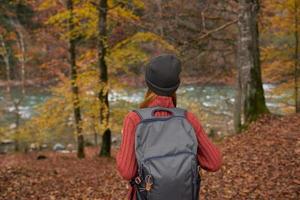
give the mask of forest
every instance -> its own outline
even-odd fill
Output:
[[[0,0],[0,199],[126,199],[128,184],[118,173],[115,160],[122,138],[123,121],[128,112],[139,107],[144,98],[147,88],[144,80],[145,66],[151,58],[164,54],[175,54],[182,61],[181,85],[177,92],[177,106],[190,110],[197,116],[210,139],[220,148],[223,159],[222,169],[215,173],[202,172],[200,198],[209,199],[300,199],[299,157],[300,151],[300,0],[294,0],[125,0]]]

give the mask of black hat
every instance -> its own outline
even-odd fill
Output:
[[[168,54],[166,54],[153,58],[146,66],[145,80],[149,89],[153,91],[155,93],[162,96],[170,96],[176,91],[180,84],[180,79],[179,75],[181,71],[181,62],[176,56]]]

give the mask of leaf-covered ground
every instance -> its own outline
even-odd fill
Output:
[[[248,131],[224,140],[220,145],[223,155],[224,163],[222,169],[216,173],[203,173],[201,192],[201,199],[300,199],[300,115],[291,115],[293,116],[281,117],[268,116],[261,119],[250,127]],[[47,153],[45,154],[48,158],[44,160],[36,160],[37,154],[21,155],[0,155],[0,199],[10,200],[17,199],[92,199],[115,200],[124,199],[126,192],[126,182],[122,181],[115,168],[115,163],[114,159],[101,159],[94,156],[96,150],[88,150],[88,157],[83,160],[76,159],[75,155]]]
[[[251,126],[248,131],[230,138],[222,142],[221,146],[224,163],[222,169],[218,172],[213,174],[209,173],[204,173],[201,194],[203,199],[295,199],[300,199],[300,115],[294,115],[280,118],[273,116],[264,117]]]

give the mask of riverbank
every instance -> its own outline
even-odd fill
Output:
[[[201,121],[206,131],[213,135],[219,135],[221,136],[233,133],[233,122],[235,94],[235,88],[227,85],[213,85],[197,85],[181,86],[177,92],[177,106],[193,111]],[[121,129],[123,118],[128,111],[137,107],[139,103],[143,101],[146,89],[142,87],[138,88],[122,87],[110,90],[109,99],[111,107],[111,116],[113,127],[113,132],[119,134]],[[12,91],[12,95],[16,98],[21,97],[22,101],[19,108],[21,116],[21,123],[27,122],[38,113],[36,112],[38,107],[42,107],[47,100],[57,96],[53,96],[50,91],[45,90],[48,88],[27,88],[25,97],[22,98],[22,90],[17,88]],[[264,84],[266,102],[268,107],[272,113],[283,115],[287,115],[295,112],[292,96],[293,92],[292,90],[286,90],[280,94],[276,94],[275,92],[277,88],[276,85]],[[2,105],[4,117],[0,121],[0,126],[5,127],[14,126],[15,108],[12,102],[7,101],[1,94],[5,93],[5,90],[0,91],[0,106]],[[66,128],[63,129],[52,130],[57,133],[51,135],[56,136],[71,134]],[[60,138],[51,138],[66,144],[70,141],[61,141]],[[89,91],[89,94],[95,95],[95,91]],[[60,126],[58,125],[53,125],[53,129]],[[68,111],[71,116],[71,110]]]
[[[298,199],[300,194],[300,185],[299,170],[300,162],[299,158],[300,154],[300,114],[282,117],[272,116],[266,116],[250,126],[249,130],[241,134],[230,137],[218,144],[223,154],[223,165],[220,171],[216,173],[203,173],[201,192],[201,198],[207,199]],[[0,199],[86,199],[119,200],[124,198],[127,191],[126,186],[126,182],[121,179],[116,170],[114,158],[109,159],[96,157],[96,149],[87,149],[87,158],[83,160],[78,160],[74,154],[64,154],[46,153],[47,159],[41,160],[36,160],[37,153],[25,155],[20,154],[10,155],[0,155]],[[112,156],[116,155],[115,149]]]

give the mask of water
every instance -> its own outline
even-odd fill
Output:
[[[5,99],[9,98],[5,96],[5,91],[0,89],[0,126],[2,126],[8,123],[10,123],[12,129],[15,125],[13,122],[15,118],[16,112],[16,108],[15,103],[21,102],[20,103],[18,107],[21,119],[22,122],[29,119],[35,114],[35,108],[39,105],[46,101],[46,99],[51,97],[51,94],[45,90],[42,89],[32,88],[27,89],[26,96],[25,94],[24,98],[21,92],[21,89],[17,88],[13,88],[12,97],[12,98],[14,102],[13,104],[10,100],[9,102]]]
[[[233,132],[233,110],[235,91],[233,87],[229,86],[210,85],[200,86],[192,86],[184,86],[179,89],[177,93],[178,99],[178,106],[186,108],[191,111],[193,111],[202,122],[207,131],[211,131],[212,130],[220,134],[225,134]],[[293,101],[287,97],[291,96],[292,91],[286,91],[280,95],[274,95],[272,91],[277,87],[275,85],[265,84],[264,87],[268,108],[274,113],[279,114],[287,114],[293,111]],[[23,122],[31,118],[35,114],[35,108],[46,100],[51,97],[50,93],[44,90],[31,88],[32,89],[27,90],[27,95],[23,99],[19,107],[19,112]],[[112,108],[115,109],[122,106],[124,101],[136,105],[143,100],[146,89],[132,89],[127,91],[115,90],[111,91],[109,97]],[[0,119],[0,126],[7,125],[11,128],[15,126],[14,122],[15,112],[15,108],[12,104],[8,104],[5,101],[4,95],[0,93],[0,113],[2,117]],[[20,98],[21,90],[15,89],[13,93],[14,99]]]

